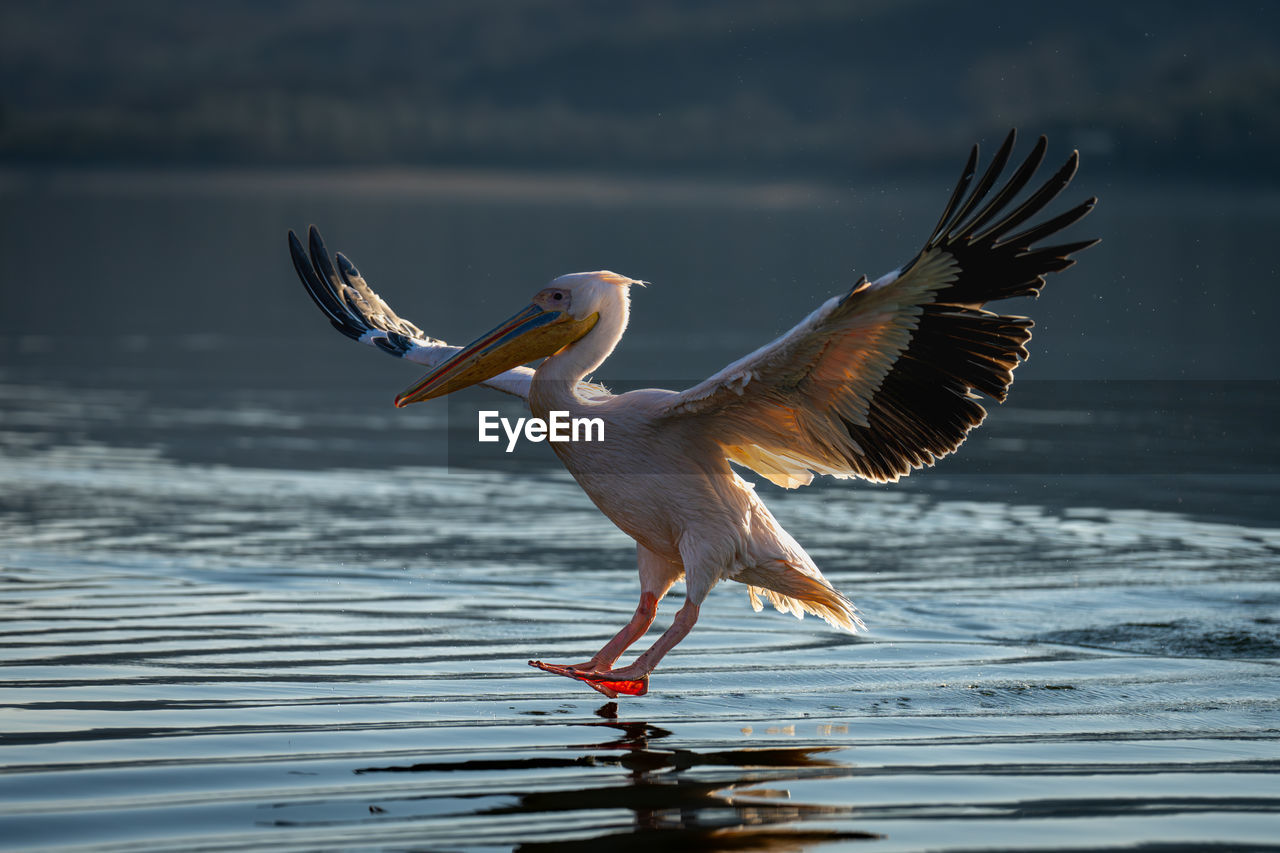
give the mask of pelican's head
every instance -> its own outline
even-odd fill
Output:
[[[621,299],[624,316],[629,285],[644,283],[607,271],[561,275],[535,295],[530,305],[460,350],[396,398],[395,405],[400,407],[441,396],[483,381],[512,368],[559,352],[587,335],[605,313]]]

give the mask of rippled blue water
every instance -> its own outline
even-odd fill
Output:
[[[1056,313],[1045,295],[1047,369],[1020,379],[1013,397],[953,460],[892,487],[826,482],[793,493],[759,486],[778,517],[861,609],[871,631],[857,638],[749,606],[740,586],[715,589],[695,631],[659,668],[647,697],[613,703],[523,662],[584,658],[629,617],[637,592],[632,547],[538,447],[512,458],[484,454],[469,440],[476,399],[397,412],[388,399],[415,374],[333,336],[293,283],[274,220],[334,219],[369,239],[354,213],[327,197],[257,197],[250,191],[120,193],[89,188],[20,191],[34,221],[80,225],[82,255],[4,233],[11,268],[31,274],[42,255],[66,287],[61,310],[36,310],[48,295],[15,295],[28,320],[6,326],[0,390],[0,847],[104,850],[651,848],[950,850],[1271,847],[1280,835],[1280,524],[1280,455],[1272,430],[1280,399],[1264,370],[1241,382],[1071,374],[1061,333],[1086,312]],[[541,259],[569,251],[552,226],[580,215],[546,210],[517,235],[520,206],[469,207],[445,220],[447,204],[373,194],[350,203],[381,223],[416,214],[474,238],[452,247],[445,234],[418,235],[426,250],[478,257],[473,232],[510,241]],[[772,319],[741,323],[718,340],[663,338],[638,310],[632,354],[619,353],[622,375],[638,378],[664,350],[663,374],[712,368],[771,333]],[[812,204],[739,206],[687,210],[686,229],[704,229],[716,210],[747,228],[793,235],[822,218]],[[514,295],[451,312],[460,326],[508,314]],[[1123,353],[1126,335],[1101,331],[1098,348]],[[640,220],[677,215],[651,200]],[[1097,277],[1124,281],[1104,255]],[[1198,363],[1196,354],[1169,350],[1169,362]],[[694,251],[666,262],[697,270]],[[373,282],[396,304],[395,285]]]

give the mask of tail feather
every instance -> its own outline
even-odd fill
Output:
[[[760,598],[765,598],[778,612],[794,614],[799,619],[807,613],[817,616],[834,627],[854,633],[866,629],[851,601],[832,587],[819,574],[816,578],[780,560],[742,570],[733,579],[746,585],[752,609],[759,613],[763,608]]]

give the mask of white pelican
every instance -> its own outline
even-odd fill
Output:
[[[851,633],[863,626],[854,605],[832,585],[729,463],[742,465],[786,488],[807,485],[815,473],[890,482],[953,452],[986,414],[974,391],[1002,402],[1030,337],[1031,320],[982,310],[988,301],[1039,294],[1046,273],[1061,271],[1093,240],[1034,246],[1087,214],[1095,198],[1043,222],[1018,230],[1066,187],[1077,168],[1077,152],[1044,184],[1013,206],[1044,158],[1045,137],[988,201],[1015,143],[1012,131],[973,189],[979,150],[974,146],[956,188],[923,248],[905,265],[870,283],[864,276],[847,291],[825,302],[789,332],[686,391],[644,389],[617,395],[585,380],[611,353],[628,325],[630,288],[639,281],[606,270],[559,276],[535,294],[531,304],[466,347],[450,347],[397,316],[341,253],[333,264],[316,229],[311,227],[309,259],[293,232],[288,235],[293,262],[308,291],[336,328],[353,339],[430,368],[430,373],[395,399],[397,407],[420,402],[478,383],[524,398],[534,415],[544,419],[554,410],[603,420],[605,441],[554,443],[555,452],[598,508],[636,541],[641,599],[630,622],[586,662],[564,666],[529,661],[542,670],[579,679],[608,696],[645,694],[652,669],[693,628],[706,595],[721,579],[743,583],[757,612],[764,597],[779,611],[815,615]],[[614,667],[625,650],[646,633],[666,592],[683,577],[686,601],[657,641],[627,666]],[[521,365],[543,357],[536,371]]]

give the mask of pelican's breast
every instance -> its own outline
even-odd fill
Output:
[[[660,391],[635,391],[598,404],[588,404],[574,413],[580,416],[599,416],[604,423],[604,442],[571,442],[554,445],[556,453],[595,505],[623,531],[654,552],[674,561],[680,559],[679,542],[686,529],[717,530],[730,537],[743,525],[743,507],[740,501],[726,500],[727,480],[736,480],[718,446],[686,423],[659,422],[651,413],[660,409],[657,403],[672,392]]]

